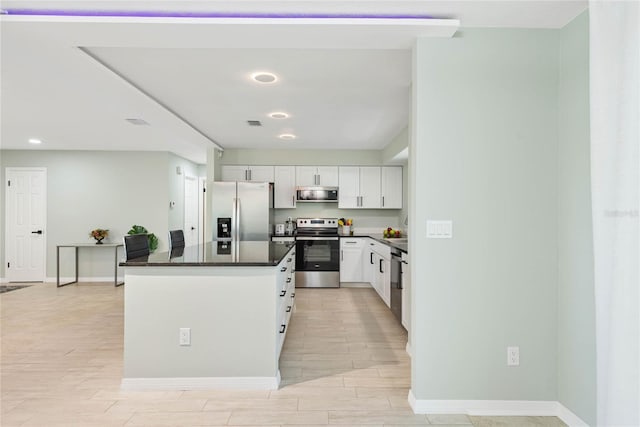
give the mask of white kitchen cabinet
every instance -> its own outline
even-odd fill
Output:
[[[381,166],[381,208],[386,209],[403,209],[403,170],[401,166]]]
[[[390,249],[387,245],[377,242],[372,239],[368,239],[368,242],[365,242],[365,247],[363,257],[363,277],[364,281],[368,281],[376,291],[387,306],[390,306],[391,281],[390,270]]]
[[[363,238],[340,238],[340,282],[363,282],[363,258],[362,254],[365,247]]]
[[[274,208],[296,208],[296,185],[295,166],[275,166],[274,171]]]
[[[296,166],[296,186],[323,186],[336,187],[339,185],[338,174],[338,166]]]
[[[274,182],[274,166],[262,166],[254,165],[250,166],[238,165],[222,165],[222,181],[239,181],[262,182]]]
[[[364,167],[353,167],[339,167],[339,191],[338,195],[339,201],[338,207],[351,209],[360,208],[380,208],[381,200],[381,168],[376,166]]]

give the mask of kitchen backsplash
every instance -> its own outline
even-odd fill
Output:
[[[274,215],[275,223],[284,223],[288,217],[297,218],[319,217],[326,218],[349,218],[353,219],[353,229],[377,229],[381,230],[388,227],[404,229],[403,220],[400,216],[402,210],[364,209],[337,209],[337,203],[298,203],[296,209],[276,209]]]

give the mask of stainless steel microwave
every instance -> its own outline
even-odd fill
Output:
[[[296,200],[299,202],[338,202],[338,187],[326,187],[313,186],[309,187],[296,187]]]

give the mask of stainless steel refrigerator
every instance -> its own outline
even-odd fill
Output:
[[[266,182],[239,182],[214,182],[211,187],[212,195],[213,241],[268,241],[273,233],[273,184]]]

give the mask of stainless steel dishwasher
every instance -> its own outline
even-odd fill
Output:
[[[391,249],[390,288],[391,286],[390,305],[391,310],[400,323],[402,323],[402,276],[401,272],[402,256],[402,252],[398,249],[392,247]]]

